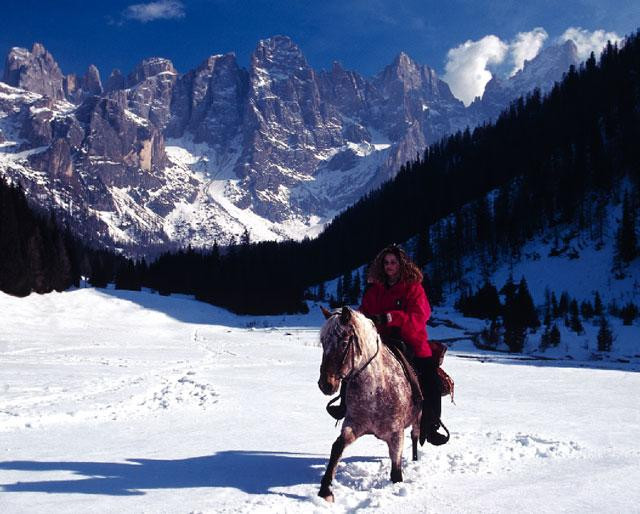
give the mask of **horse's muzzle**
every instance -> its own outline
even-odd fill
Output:
[[[336,393],[340,385],[340,381],[337,377],[333,376],[329,376],[321,375],[318,381],[318,385],[323,394],[327,395],[331,395]]]

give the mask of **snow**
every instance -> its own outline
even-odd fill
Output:
[[[637,393],[640,383],[639,365],[615,364],[540,360],[478,351],[466,339],[452,345],[444,365],[456,382],[456,407],[443,399],[444,420],[452,432],[452,440],[443,447],[422,447],[420,462],[407,461],[410,445],[408,435],[405,442],[404,483],[392,485],[388,479],[390,466],[385,445],[368,435],[348,447],[334,483],[336,505],[327,505],[316,496],[332,443],[340,431],[324,411],[326,400],[316,385],[321,355],[317,336],[322,317],[315,307],[308,316],[241,317],[182,296],[163,297],[149,292],[81,289],[17,299],[0,293],[0,357],[4,365],[0,381],[0,504],[3,512],[425,512],[635,512],[640,501],[640,451],[634,436],[640,427]],[[442,325],[429,331],[433,338],[453,335],[453,329]],[[435,309],[435,320],[449,317],[450,312]]]
[[[240,237],[246,228],[249,232],[252,241],[281,240],[285,238],[303,239],[307,235],[317,235],[325,225],[318,216],[306,217],[291,215],[289,220],[279,223],[273,222],[255,213],[249,208],[239,208],[231,201],[235,192],[240,192],[242,186],[234,171],[241,147],[241,141],[239,136],[230,146],[237,149],[234,153],[220,154],[206,143],[195,143],[189,135],[181,138],[167,139],[166,154],[173,165],[164,171],[176,171],[183,175],[191,175],[201,182],[196,200],[192,204],[176,203],[175,208],[165,219],[165,232],[171,237],[175,237],[179,225],[194,227],[208,223],[210,218],[214,218],[219,225],[224,228],[224,235]],[[285,204],[289,201],[289,190],[284,185],[272,197]],[[286,174],[296,174],[294,170],[280,168]],[[192,244],[199,246],[203,241],[192,239]],[[298,174],[297,178],[310,179],[306,175]],[[212,244],[213,238],[205,243]]]

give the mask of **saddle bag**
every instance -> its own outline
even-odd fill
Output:
[[[437,371],[441,384],[442,396],[451,395],[451,400],[454,404],[454,382],[450,375],[445,372],[442,368],[444,357],[448,348],[446,345],[437,341],[429,341],[429,345],[432,351],[432,353],[438,363],[438,367]]]

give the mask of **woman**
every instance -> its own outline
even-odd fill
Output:
[[[437,432],[440,425],[442,385],[437,372],[439,364],[428,342],[426,324],[432,311],[422,285],[422,272],[399,246],[393,245],[382,250],[374,260],[368,270],[368,287],[365,292],[360,311],[373,320],[384,342],[391,346],[400,347],[412,362],[420,380],[424,396],[420,443],[424,444],[425,440],[435,445],[445,444],[449,438]]]

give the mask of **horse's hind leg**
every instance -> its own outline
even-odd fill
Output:
[[[332,502],[334,501],[334,497],[330,487],[335,475],[337,465],[345,447],[352,443],[356,438],[351,427],[344,427],[341,434],[332,445],[331,456],[324,475],[321,481],[321,487],[318,495],[327,501]]]
[[[418,454],[418,447],[419,435],[420,431],[419,424],[414,424],[411,431],[412,449],[412,461],[419,461]]]
[[[390,438],[387,442],[391,461],[391,481],[395,483],[403,481],[402,470],[402,456],[403,448],[402,444],[404,439],[404,432],[402,430],[392,434]]]

